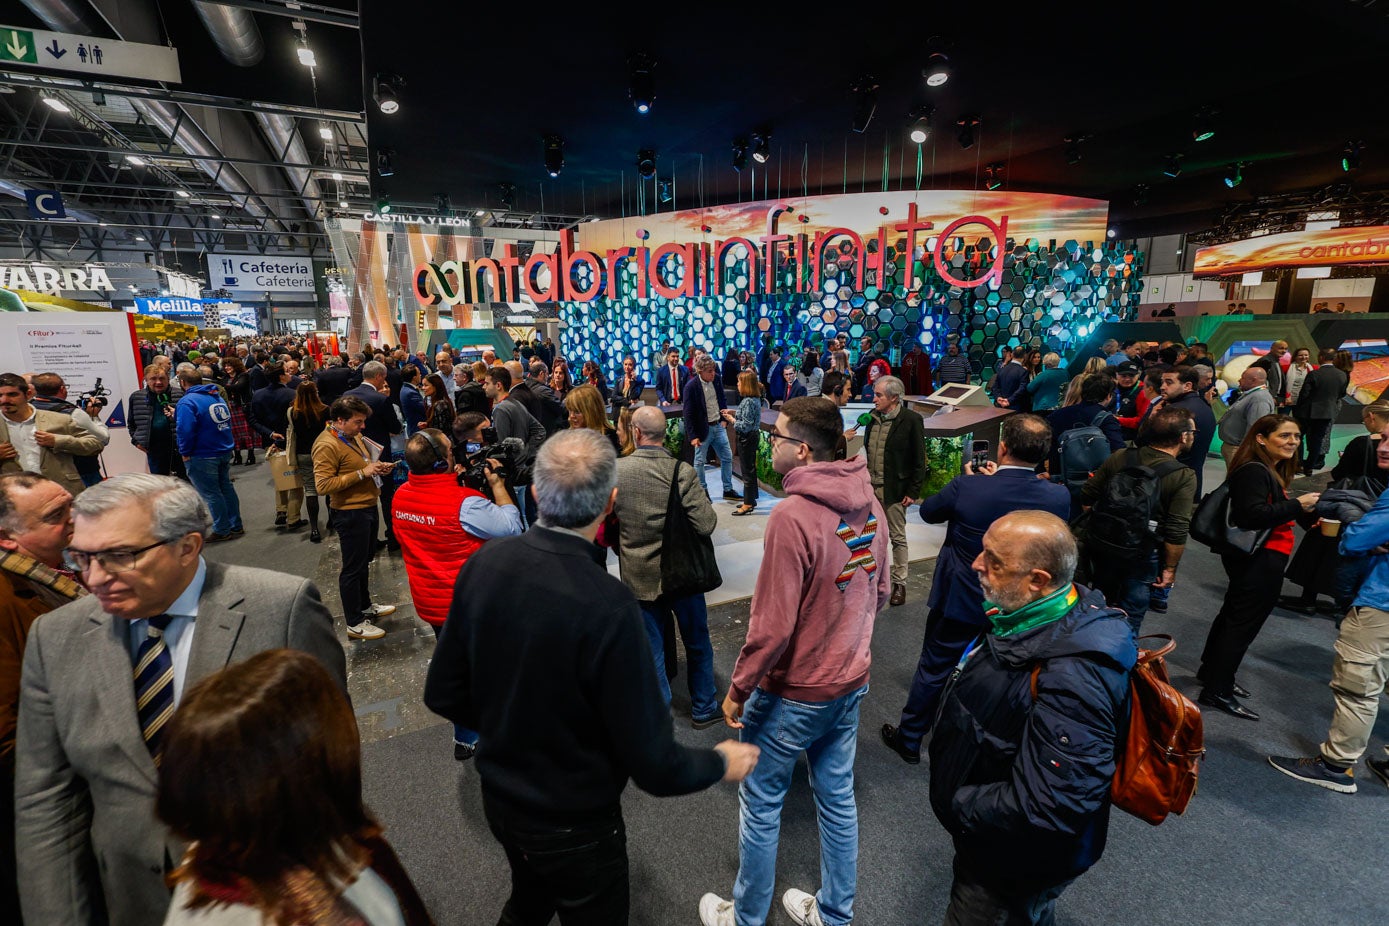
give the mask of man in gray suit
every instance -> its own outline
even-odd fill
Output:
[[[74,502],[74,533],[66,556],[90,590],[91,596],[46,614],[31,630],[23,665],[17,740],[16,843],[23,914],[28,924],[155,926],[162,923],[171,899],[164,873],[180,862],[185,848],[156,818],[154,805],[163,726],[188,687],[231,663],[272,648],[295,648],[317,656],[346,690],[345,656],[316,588],[307,580],[264,570],[208,563],[199,555],[212,523],[207,507],[192,486],[167,476],[126,473],[90,488]]]
[[[641,406],[634,411],[632,421],[636,449],[631,455],[618,460],[616,514],[621,526],[619,561],[622,580],[638,599],[651,643],[659,683],[667,705],[672,701],[666,670],[665,626],[669,612],[674,613],[686,651],[693,728],[701,729],[720,722],[723,717],[714,680],[712,647],[703,593],[674,599],[662,593],[661,550],[672,479],[678,478],[678,492],[686,516],[699,534],[710,535],[718,521],[701,481],[689,465],[675,460],[664,448],[666,421],[664,413],[655,406]]]

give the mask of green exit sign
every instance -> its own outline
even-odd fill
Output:
[[[27,31],[14,29],[0,29],[0,61],[13,61],[34,64],[38,63],[37,50],[32,33]]]

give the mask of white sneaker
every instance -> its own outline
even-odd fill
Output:
[[[386,632],[382,629],[376,626],[369,620],[364,620],[356,626],[349,626],[346,631],[350,639],[373,640],[379,639],[384,636]]]
[[[367,618],[378,618],[391,615],[396,611],[396,607],[391,605],[374,604],[362,612],[363,616]]]
[[[820,916],[814,895],[805,892],[797,889],[788,889],[783,896],[783,907],[792,920],[800,926],[825,926]]]
[[[734,926],[735,922],[734,905],[732,901],[726,901],[714,893],[706,893],[700,898],[699,913],[703,926]]]

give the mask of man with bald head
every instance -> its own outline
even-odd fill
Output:
[[[633,411],[632,422],[635,452],[617,462],[618,493],[615,510],[622,528],[619,555],[621,578],[639,602],[650,642],[662,695],[667,705],[672,701],[666,670],[668,614],[673,613],[686,649],[692,724],[697,730],[722,721],[713,674],[713,656],[704,594],[671,596],[662,587],[661,550],[672,480],[678,480],[678,494],[686,516],[699,534],[709,536],[717,524],[717,517],[693,467],[672,458],[665,448],[666,415],[655,406],[640,406]]]
[[[1124,612],[1107,606],[1103,595],[1073,583],[1078,548],[1065,521],[1042,511],[1017,511],[999,518],[988,530],[973,566],[982,587],[990,626],[962,658],[962,670],[942,704],[930,744],[932,810],[955,840],[954,877],[945,923],[955,926],[1001,922],[1034,924],[1053,923],[1055,899],[1101,857],[1107,836],[1116,750],[1128,707],[1129,676],[1138,655]]]
[[[1239,395],[1218,423],[1217,432],[1222,442],[1221,453],[1228,467],[1237,449],[1252,425],[1261,418],[1276,413],[1276,401],[1267,384],[1267,373],[1265,369],[1252,365],[1244,371],[1239,381]]]

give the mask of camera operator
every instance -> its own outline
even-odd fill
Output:
[[[53,373],[38,373],[30,381],[35,394],[30,403],[36,408],[70,415],[74,423],[100,441],[103,449],[109,444],[110,437],[109,430],[100,420],[100,412],[108,403],[106,396],[110,394],[98,378],[92,391],[81,396],[82,404],[78,405],[68,401],[68,390],[60,375]],[[100,460],[98,454],[94,456],[74,456],[73,462],[85,486],[93,485],[102,480]]]
[[[456,469],[451,438],[438,429],[425,428],[407,441],[404,457],[410,477],[395,493],[391,507],[395,535],[400,544],[410,590],[418,616],[432,627],[437,637],[446,619],[457,576],[466,561],[488,540],[522,534],[521,515],[505,484],[500,460],[483,460],[487,492],[464,485]],[[477,733],[455,724],[454,731],[454,756],[459,762],[470,758],[476,749]],[[487,420],[476,412],[461,416],[468,433],[481,431]]]

